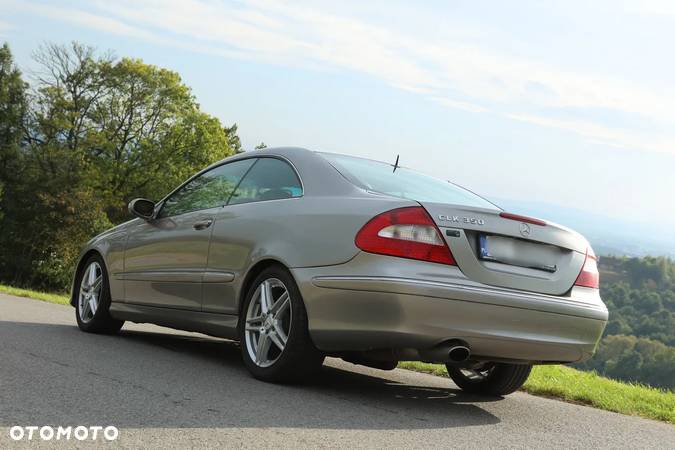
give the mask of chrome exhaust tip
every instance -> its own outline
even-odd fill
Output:
[[[464,341],[457,339],[451,339],[428,349],[422,349],[418,350],[419,359],[426,362],[450,364],[461,364],[469,360],[471,353],[469,345]]]
[[[455,345],[450,348],[448,352],[448,357],[451,362],[458,363],[464,362],[468,360],[470,356],[470,351],[468,347],[461,345]]]

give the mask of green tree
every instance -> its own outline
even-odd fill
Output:
[[[140,196],[157,199],[198,169],[237,152],[240,148],[235,125],[229,128],[222,126],[219,120],[201,111],[189,87],[183,84],[177,73],[129,58],[115,59],[108,54],[97,56],[93,48],[74,43],[69,47],[50,45],[41,48],[35,56],[42,69],[36,99],[36,111],[31,136],[39,151],[52,151],[48,144],[56,141],[70,153],[61,159],[75,165],[82,163],[88,165],[89,184],[104,199],[109,218],[115,222],[126,217],[126,202]]]
[[[601,280],[608,280],[601,283],[601,294],[609,310],[609,322],[605,330],[605,335],[595,355],[591,360],[581,364],[582,368],[596,370],[605,375],[621,379],[640,382],[675,390],[675,295],[675,265],[671,259],[661,257],[627,258],[602,257],[600,261]]]
[[[224,127],[219,120],[201,111],[191,91],[175,72],[144,63],[138,60],[97,53],[93,48],[74,43],[68,46],[48,44],[40,48],[34,56],[39,68],[29,97],[28,108],[22,116],[18,143],[8,159],[21,175],[12,183],[5,183],[2,206],[5,217],[1,222],[5,232],[0,235],[0,246],[5,250],[0,257],[0,278],[14,283],[46,288],[66,288],[80,247],[91,236],[114,224],[127,219],[126,203],[135,196],[158,199],[194,172],[241,149],[235,126]]]
[[[26,96],[27,86],[14,62],[9,46],[5,43],[0,49],[0,236],[6,236],[12,219],[9,214],[15,199],[14,187],[17,180],[21,178],[22,169],[20,147],[23,132],[23,128],[27,107],[27,100]],[[0,255],[0,273],[10,272],[12,268],[7,252],[11,249],[3,246]]]
[[[27,107],[26,91],[28,87],[22,78],[21,73],[14,63],[9,46],[6,42],[0,49],[0,233],[2,229],[2,220],[4,213],[3,195],[6,190],[5,186],[15,181],[20,169],[19,160],[19,150],[23,129],[23,125]]]
[[[671,390],[675,389],[675,349],[657,341],[633,336],[615,335],[617,336],[608,336],[602,340],[594,358],[580,365],[584,369],[595,370],[608,377],[628,381],[636,381]]]

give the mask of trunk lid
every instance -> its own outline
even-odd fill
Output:
[[[573,285],[583,266],[588,243],[581,235],[563,226],[548,222],[541,224],[500,216],[500,210],[427,202],[421,202],[441,231],[460,269],[471,280],[489,285],[555,295],[562,295],[568,292]]]

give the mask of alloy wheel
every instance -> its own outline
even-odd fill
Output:
[[[79,306],[78,311],[80,320],[84,323],[90,322],[93,318],[100,304],[103,284],[103,275],[101,267],[98,262],[93,261],[84,272],[81,280],[78,301]]]
[[[290,294],[283,282],[276,278],[268,278],[261,283],[255,291],[247,309],[245,327],[245,345],[251,359],[258,367],[269,367],[277,361],[285,349],[290,331],[292,319],[292,312]]]
[[[486,379],[494,368],[494,365],[490,363],[486,363],[479,366],[472,368],[461,368],[460,371],[463,376],[467,379],[474,382],[478,382]]]

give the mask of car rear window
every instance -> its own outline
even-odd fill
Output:
[[[347,179],[358,186],[371,191],[421,202],[433,202],[493,209],[498,209],[495,205],[483,198],[453,183],[435,178],[407,168],[399,167],[395,170],[392,164],[344,155],[327,153],[319,153],[325,158]]]

